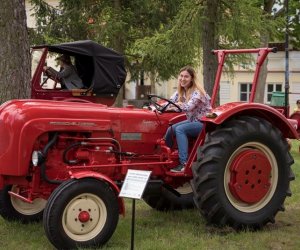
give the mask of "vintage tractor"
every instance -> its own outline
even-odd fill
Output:
[[[235,102],[216,107],[202,119],[204,127],[198,138],[190,138],[190,151],[187,166],[182,173],[174,173],[169,170],[178,164],[178,151],[176,147],[172,148],[167,147],[163,138],[168,126],[186,119],[178,107],[177,111],[169,111],[166,107],[174,104],[169,100],[152,95],[148,96],[152,104],[148,109],[137,109],[132,106],[121,108],[114,108],[101,104],[46,100],[13,100],[2,105],[0,109],[0,213],[6,220],[19,220],[23,222],[37,221],[43,218],[44,229],[49,240],[56,248],[63,249],[82,247],[97,247],[107,243],[117,226],[119,215],[125,213],[124,202],[118,195],[128,169],[151,170],[152,174],[143,198],[152,207],[159,210],[170,210],[188,208],[195,204],[203,216],[213,225],[228,225],[237,229],[246,228],[260,228],[269,222],[273,223],[278,211],[283,211],[285,198],[291,195],[289,184],[294,178],[291,168],[293,160],[288,149],[286,138],[298,138],[298,134],[294,125],[297,121],[288,120],[282,113],[269,106],[253,102],[260,68],[268,53],[276,50],[268,48],[241,50],[215,50],[219,64],[212,99],[213,107],[217,95],[222,69],[226,55],[233,53],[257,53],[257,65],[254,77],[252,90],[249,102]],[[160,99],[166,103],[161,105]]]

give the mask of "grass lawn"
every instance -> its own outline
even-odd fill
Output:
[[[293,193],[292,197],[288,198],[285,203],[286,211],[277,215],[275,224],[268,224],[263,230],[255,232],[246,231],[237,233],[230,228],[217,228],[207,225],[204,219],[199,214],[197,210],[176,212],[162,213],[154,210],[149,207],[142,201],[137,202],[136,216],[135,245],[136,249],[245,249],[300,249],[300,164],[300,154],[298,150],[300,143],[296,140],[293,144],[292,152],[295,162],[292,168],[296,176],[296,180],[292,182],[291,189]],[[15,222],[11,223],[4,220],[0,216],[0,249],[54,249],[45,236],[42,223],[25,225]],[[104,249],[130,249],[131,223],[131,201],[127,199],[126,204],[127,213],[125,218],[121,217],[115,233],[107,244]]]

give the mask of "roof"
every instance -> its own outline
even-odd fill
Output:
[[[126,78],[126,73],[124,60],[124,56],[117,52],[111,49],[105,47],[93,41],[89,40],[78,41],[58,44],[52,45],[43,45],[32,47],[35,48],[43,48],[47,47],[50,52],[54,52],[63,54],[67,54],[74,57],[78,64],[80,64],[80,69],[81,73],[85,74],[89,74],[92,79],[93,92],[99,95],[103,95],[116,96],[124,83]]]

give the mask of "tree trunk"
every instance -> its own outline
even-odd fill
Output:
[[[114,47],[116,50],[117,51],[121,53],[124,53],[124,50],[122,42],[122,38],[121,34],[114,34]],[[123,86],[121,88],[115,102],[115,106],[120,107],[124,106],[123,105],[123,99],[125,99],[125,89],[126,81]],[[119,0],[113,0],[114,12],[118,16],[121,11],[121,1]]]
[[[268,58],[266,58],[261,68],[260,74],[258,79],[258,83],[256,91],[255,100],[253,101],[260,103],[264,103],[264,97],[265,91],[266,81],[268,70],[267,66],[268,62]],[[269,39],[269,35],[267,34],[261,34],[260,40],[261,42],[260,47],[268,47]]]
[[[151,72],[150,74],[149,72],[150,77],[151,89],[151,94],[158,94],[156,93],[155,80],[155,73]]]
[[[266,58],[261,68],[260,74],[258,80],[258,85],[256,91],[255,102],[262,103],[264,102],[264,98],[266,82],[268,70],[267,66],[268,62],[268,58]],[[275,1],[273,0],[266,0],[265,2],[264,0],[264,4],[263,8],[265,13],[270,14],[271,14]],[[269,37],[270,39],[269,33],[265,32],[267,33],[262,33],[260,36],[260,40],[261,42],[260,47],[268,47],[269,41]]]
[[[204,15],[205,19],[203,23],[202,37],[203,59],[203,75],[204,87],[210,96],[212,93],[214,84],[215,76],[217,69],[218,64],[217,63],[216,57],[212,55],[211,51],[218,48],[217,27],[217,20],[218,12],[219,0],[208,0],[204,2]]]
[[[30,94],[30,77],[31,79],[30,70],[31,68],[29,39],[27,30],[25,6],[25,0],[1,0],[0,13],[0,67],[0,99],[1,103],[11,99],[28,98]]]

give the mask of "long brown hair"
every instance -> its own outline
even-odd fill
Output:
[[[190,98],[191,94],[194,90],[198,90],[200,93],[201,94],[205,96],[206,95],[206,91],[204,89],[197,80],[196,72],[195,71],[193,67],[189,66],[184,66],[186,67],[181,68],[179,72],[179,74],[184,71],[187,71],[190,75],[192,79],[191,78],[191,83],[192,83],[186,92],[186,94],[185,91],[185,89],[178,83],[177,89],[179,100],[179,101],[183,102],[183,98],[184,94],[185,92],[186,99],[188,101]]]

